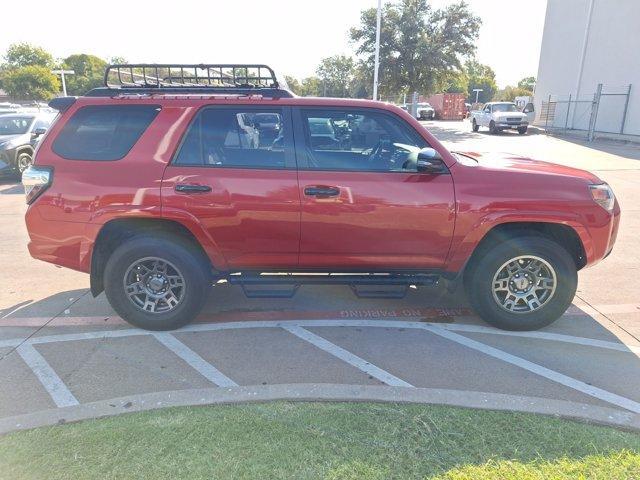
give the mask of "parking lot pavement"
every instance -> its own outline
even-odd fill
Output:
[[[202,314],[194,324],[174,333],[154,333],[133,329],[116,316],[102,295],[95,299],[88,292],[88,276],[30,259],[26,248],[27,236],[23,221],[25,207],[22,190],[13,179],[0,179],[0,279],[0,385],[0,431],[175,404],[291,398],[356,399],[435,402],[487,408],[509,408],[587,418],[600,422],[640,427],[640,301],[637,284],[640,257],[636,244],[640,229],[640,148],[598,143],[592,147],[545,136],[472,133],[465,122],[424,122],[429,128],[453,150],[514,153],[591,169],[612,185],[624,210],[617,244],[609,259],[580,273],[579,291],[572,307],[558,322],[539,332],[503,332],[487,326],[470,312],[461,291],[451,295],[440,286],[411,290],[405,299],[358,299],[346,286],[301,287],[293,299],[246,299],[238,286],[216,284]]]

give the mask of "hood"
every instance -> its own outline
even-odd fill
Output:
[[[588,171],[562,165],[504,153],[490,154],[474,152],[456,152],[469,157],[477,161],[479,166],[489,169],[495,170],[562,176],[582,179],[589,183],[597,184],[603,182],[600,178]]]
[[[24,138],[28,136],[28,134],[14,134],[10,135],[0,135],[0,150],[5,144],[8,145],[14,145],[23,141]]]

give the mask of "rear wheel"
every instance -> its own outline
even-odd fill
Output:
[[[21,175],[33,162],[31,154],[27,153],[28,152],[24,152],[17,155],[15,169],[17,173]]]
[[[129,240],[114,251],[107,262],[104,273],[105,293],[111,305],[122,318],[134,326],[150,330],[168,330],[178,328],[192,321],[202,309],[209,291],[210,280],[205,261],[197,250],[187,243],[178,238],[160,238],[149,236],[140,236]]]
[[[472,131],[474,132],[478,132],[479,130],[479,126],[474,118],[472,121]]]
[[[509,330],[532,330],[541,328],[552,323],[564,313],[573,300],[577,286],[577,271],[575,263],[570,255],[563,247],[552,241],[541,237],[521,237],[497,244],[483,253],[482,257],[472,263],[465,279],[465,285],[470,303],[482,319],[499,328]]]

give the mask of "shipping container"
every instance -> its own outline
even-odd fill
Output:
[[[432,95],[426,98],[425,101],[432,105],[435,110],[436,115],[436,119],[443,120],[461,120],[465,118],[466,114],[466,109],[465,105],[466,97],[465,93],[442,93]]]

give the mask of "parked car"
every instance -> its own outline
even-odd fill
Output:
[[[420,120],[433,120],[435,117],[435,111],[433,107],[428,103],[418,103],[417,108],[417,118]]]
[[[494,134],[507,129],[516,129],[521,136],[527,132],[529,122],[526,114],[522,113],[514,103],[510,102],[490,102],[485,104],[481,110],[475,110],[471,112],[471,117],[472,131],[477,132],[481,126],[488,127],[490,133]]]
[[[48,129],[54,117],[48,114],[43,115],[37,114],[8,114],[0,115],[0,162],[4,163],[16,173],[21,174],[32,162],[33,153],[37,143]]]
[[[600,261],[613,250],[621,212],[611,188],[593,173],[511,155],[481,156],[449,151],[410,114],[391,104],[364,100],[296,97],[279,87],[274,75],[267,86],[113,86],[95,89],[83,97],[57,98],[50,103],[61,115],[40,144],[33,165],[24,172],[30,252],[32,257],[89,274],[93,296],[103,291],[116,312],[133,325],[152,330],[173,329],[192,321],[201,310],[212,285],[220,280],[241,285],[249,296],[293,295],[298,284],[347,284],[362,296],[395,296],[411,286],[433,285],[441,280],[452,289],[463,284],[473,309],[490,324],[510,330],[532,330],[548,325],[565,312],[577,289],[577,271]],[[282,120],[282,147],[225,145],[227,133],[237,128],[237,114],[278,114]],[[320,124],[331,138],[330,125],[346,122],[345,140],[339,148],[328,149],[315,139]],[[212,65],[211,70],[232,67]],[[233,71],[226,78],[240,77]]]

